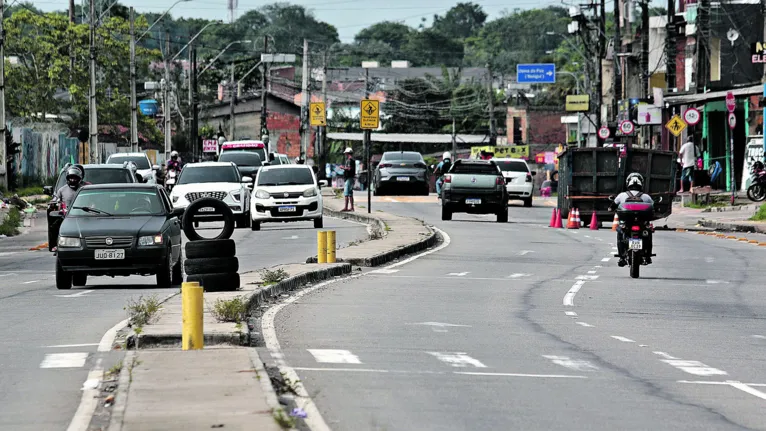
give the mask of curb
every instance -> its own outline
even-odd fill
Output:
[[[130,375],[136,355],[136,351],[128,351],[123,360],[123,365],[121,370],[115,395],[115,399],[108,428],[109,431],[121,431],[127,405],[127,401],[131,380]]]
[[[763,242],[743,237],[738,237],[734,235],[728,235],[720,233],[716,231],[699,231],[695,233],[710,236],[714,236],[717,238],[722,239],[735,240],[739,242],[744,242],[750,244],[756,245],[762,247],[766,246],[766,242]]]
[[[268,405],[274,410],[282,409],[277,396],[265,367],[258,354],[256,348],[248,348],[248,353],[254,369],[255,369],[260,384]]]
[[[699,224],[705,227],[712,228],[718,230],[732,232],[757,233],[766,233],[766,226],[748,225],[743,225],[735,223],[721,222],[712,221],[708,220],[700,220]]]

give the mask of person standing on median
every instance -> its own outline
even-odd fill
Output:
[[[356,162],[353,156],[353,151],[351,147],[347,147],[343,154],[346,156],[346,164],[341,169],[343,170],[344,186],[344,193],[345,203],[343,212],[351,212],[355,211],[354,206],[353,190],[356,173]]]
[[[679,152],[679,156],[682,166],[682,171],[680,185],[680,193],[684,193],[684,181],[688,178],[690,185],[689,191],[693,192],[694,177],[694,173],[696,161],[696,147],[694,144],[693,137],[689,136],[686,143],[682,145]]]

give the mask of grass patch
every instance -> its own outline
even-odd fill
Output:
[[[392,230],[389,225],[385,222],[384,221],[385,231],[388,232],[392,231]]]
[[[29,186],[31,187],[26,187],[18,189],[13,193],[16,194],[20,197],[32,196],[39,195],[44,195],[43,186]]]
[[[119,361],[107,371],[106,375],[110,377],[119,375],[122,369],[123,365],[122,361]]]
[[[15,207],[11,207],[8,212],[7,216],[0,225],[0,235],[14,236],[19,234],[19,228],[21,224],[22,216],[20,211]]]
[[[684,207],[688,208],[697,209],[703,209],[715,207],[723,207],[728,206],[728,202],[724,202],[716,201],[717,202],[712,202],[708,204],[702,204],[690,202],[684,203]]]
[[[274,411],[273,416],[276,423],[283,429],[292,429],[295,425],[295,420],[291,417],[286,414],[282,409],[278,409]]]
[[[139,329],[153,320],[160,309],[160,301],[155,294],[150,297],[146,298],[142,296],[135,300],[131,298],[128,303],[124,308],[128,315],[132,327],[136,330],[141,330]]]
[[[766,204],[762,204],[759,208],[758,211],[748,220],[755,221],[766,221]]]
[[[48,197],[40,197],[26,201],[32,205],[45,204],[49,203],[51,199]]]
[[[239,324],[246,318],[247,308],[247,303],[243,297],[239,296],[228,300],[220,299],[216,300],[211,309],[212,315],[220,322],[231,322]]]
[[[266,286],[276,284],[288,278],[289,275],[284,269],[280,268],[276,270],[265,269],[261,271],[261,277],[264,285]]]

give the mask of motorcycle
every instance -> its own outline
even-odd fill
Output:
[[[645,261],[648,251],[645,246],[644,239],[649,237],[654,233],[654,228],[651,222],[654,218],[654,209],[653,204],[641,202],[624,202],[617,207],[617,213],[620,227],[623,233],[623,241],[625,241],[626,259],[630,272],[631,278],[640,278],[640,265],[646,265]],[[615,196],[610,196],[609,200],[614,202]],[[662,197],[660,197],[658,203],[663,201]],[[656,257],[655,253],[648,257]],[[618,253],[614,257],[621,257]]]
[[[177,171],[173,169],[169,170],[168,170],[165,182],[165,187],[167,192],[170,193],[176,183],[177,173]]]
[[[747,190],[747,195],[750,200],[756,202],[760,202],[766,199],[766,169],[763,162],[757,161],[751,157],[750,160],[752,164],[750,171],[751,177],[751,184]]]

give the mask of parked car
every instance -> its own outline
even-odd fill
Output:
[[[106,162],[108,164],[122,164],[126,162],[131,162],[135,164],[137,170],[137,174],[144,183],[151,184],[156,183],[155,172],[160,169],[160,165],[152,165],[148,157],[145,153],[138,152],[136,153],[116,153],[109,156]]]
[[[271,152],[270,154],[269,152],[269,164],[274,165],[279,165],[292,164],[292,162],[287,155],[278,153]]]
[[[398,151],[396,152],[385,152],[382,157],[374,172],[373,179],[375,195],[384,195],[396,189],[407,189],[421,195],[429,195],[429,177],[428,168],[421,154],[417,152],[405,151]]]
[[[288,164],[290,165],[267,166],[260,169],[256,178],[253,190],[250,210],[251,218],[251,229],[255,231],[260,230],[261,223],[272,222],[301,221],[313,221],[315,228],[323,228],[323,201],[319,185],[312,169],[308,165]]]
[[[508,196],[505,180],[502,173],[494,160],[479,160],[457,159],[445,176],[442,188],[442,220],[451,220],[454,213],[459,212],[473,214],[496,214],[498,223],[504,223],[508,221]]]
[[[531,171],[526,161],[522,159],[504,158],[494,158],[493,160],[500,169],[506,181],[506,189],[511,200],[519,200],[523,201],[525,207],[532,207],[533,191],[534,187],[533,178],[536,174],[536,171]]]
[[[238,141],[232,141],[223,143],[220,148],[220,152],[219,156],[227,152],[236,151],[243,151],[255,153],[260,157],[262,162],[267,160],[266,146],[264,142],[255,140],[242,140]]]
[[[178,209],[184,209],[197,199],[209,197],[224,201],[232,211],[236,219],[237,228],[243,228],[248,227],[250,220],[249,212],[250,204],[250,192],[248,185],[252,183],[252,177],[242,176],[236,165],[231,162],[202,162],[185,165],[170,195],[173,206]],[[198,215],[195,220],[206,221],[219,221],[221,216],[212,216]]]
[[[239,170],[241,175],[246,176],[251,178],[255,178],[258,171],[263,165],[263,162],[260,157],[256,153],[240,151],[230,151],[220,155],[217,162],[231,162],[235,164]]]
[[[104,276],[155,275],[158,287],[168,287],[182,283],[181,251],[182,239],[179,217],[183,210],[174,210],[164,189],[157,185],[135,184],[106,184],[85,186],[78,192],[61,225],[56,262],[56,288],[69,289],[73,286],[85,286],[88,276]]]

